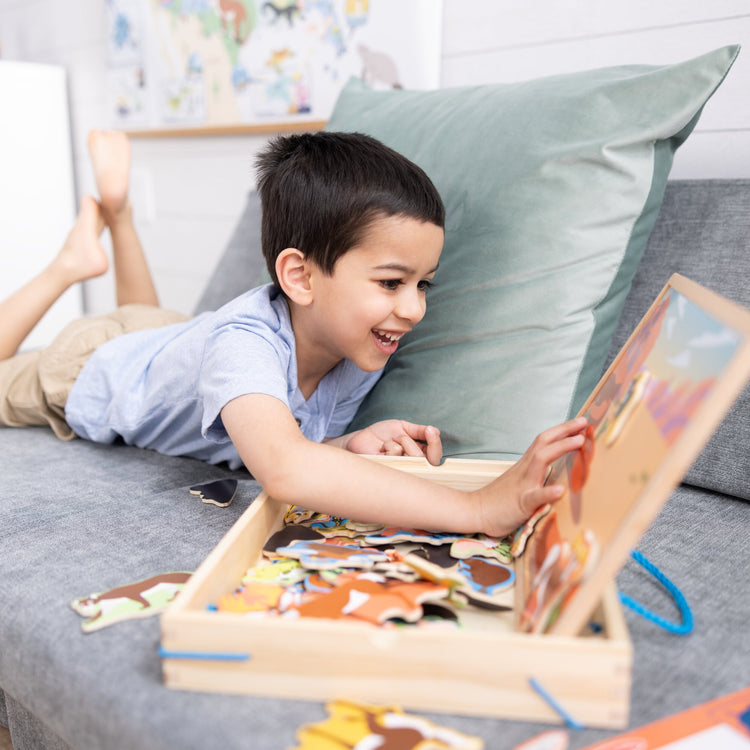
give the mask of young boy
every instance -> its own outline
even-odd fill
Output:
[[[585,420],[573,420],[541,434],[515,466],[484,489],[470,493],[439,486],[356,455],[371,454],[424,456],[435,465],[443,455],[438,429],[391,419],[350,434],[341,434],[404,336],[424,317],[426,292],[437,270],[443,242],[444,209],[437,191],[420,168],[374,139],[359,134],[321,133],[276,138],[260,156],[258,185],[263,207],[262,246],[273,283],[245,293],[217,311],[190,318],[161,310],[134,227],[128,197],[130,146],[124,134],[93,132],[88,142],[101,202],[85,197],[76,221],[59,254],[45,271],[0,306],[0,425],[50,424],[58,436],[129,444],[247,469],[276,500],[346,517],[410,527],[501,535],[516,529],[539,505],[559,499],[563,488],[543,485],[551,461],[582,446]],[[12,356],[29,330],[63,290],[75,282],[103,273],[108,263],[97,238],[106,223],[112,235],[118,309],[110,316],[73,322],[46,350]]]

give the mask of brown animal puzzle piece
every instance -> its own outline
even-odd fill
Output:
[[[192,573],[179,571],[159,574],[143,580],[113,588],[107,591],[93,594],[73,600],[71,604],[72,609],[81,616],[89,619],[81,624],[83,632],[88,633],[123,620],[150,616],[162,611],[175,597],[189,579]]]
[[[219,507],[227,507],[232,503],[238,487],[238,481],[235,479],[222,479],[203,484],[195,485],[189,488],[190,494],[197,495],[201,498],[203,502],[213,504]]]
[[[368,748],[384,750],[482,750],[484,743],[481,738],[464,734],[450,728],[435,724],[421,716],[404,713],[399,707],[366,705],[348,701],[340,700],[325,705],[330,717],[323,721],[302,726],[297,733],[298,745],[291,750],[353,750],[357,748]]]

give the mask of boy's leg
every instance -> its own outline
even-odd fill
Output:
[[[128,196],[130,161],[130,142],[124,133],[116,131],[94,131],[89,134],[88,145],[99,195],[102,214],[110,230],[112,240],[117,306],[136,303],[158,306],[158,296],[132,218],[132,208]]]
[[[12,357],[22,342],[42,317],[63,292],[74,283],[100,275],[107,270],[108,261],[98,239],[104,225],[97,202],[89,196],[84,196],[78,216],[60,251],[50,264],[38,275],[0,304],[0,361]]]

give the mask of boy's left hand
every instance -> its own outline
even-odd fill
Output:
[[[439,465],[442,455],[442,445],[439,431],[435,426],[419,425],[396,419],[377,422],[364,429],[350,434],[344,447],[353,453],[376,455],[425,457],[432,465]]]

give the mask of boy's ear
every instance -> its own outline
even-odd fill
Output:
[[[304,254],[296,248],[286,248],[277,256],[275,268],[279,284],[286,296],[292,301],[300,305],[309,305],[312,300],[311,267]]]

